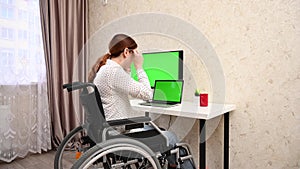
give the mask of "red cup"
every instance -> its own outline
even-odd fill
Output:
[[[201,93],[200,96],[200,106],[204,107],[208,106],[208,94],[206,93]]]

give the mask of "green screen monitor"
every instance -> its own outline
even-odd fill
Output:
[[[183,86],[183,80],[157,80],[155,83],[155,85],[153,97],[153,101],[162,101],[168,103],[181,103],[182,94]]]
[[[155,52],[141,53],[144,58],[143,68],[148,76],[151,87],[154,88],[155,80],[174,80],[183,79],[183,50],[177,50],[173,51],[163,51]],[[132,64],[131,69],[131,76],[136,80],[138,80],[137,73],[136,75],[136,70]]]

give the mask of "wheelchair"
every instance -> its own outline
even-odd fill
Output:
[[[79,126],[71,131],[63,140],[59,146],[55,155],[54,164],[54,169],[75,168],[73,169],[84,168],[96,168],[111,169],[115,168],[126,169],[171,169],[175,168],[180,169],[196,169],[189,145],[185,143],[178,143],[174,146],[170,145],[167,137],[163,133],[162,129],[157,126],[152,122],[150,117],[146,116],[107,121],[104,112],[99,91],[93,83],[74,82],[69,84],[64,84],[63,88],[69,91],[80,90],[80,101],[84,109],[85,120],[83,125]],[[126,132],[122,133],[115,131],[119,127],[124,128]],[[147,130],[144,126],[148,126]]]

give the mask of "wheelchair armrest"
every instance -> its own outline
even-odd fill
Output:
[[[104,125],[104,127],[115,126],[126,125],[138,123],[142,123],[151,121],[151,118],[149,117],[143,116],[139,116],[141,117],[137,117],[122,119],[108,121],[102,125]]]
[[[85,88],[89,87],[89,86],[94,88],[95,91],[96,86],[92,83],[75,82],[74,82],[67,84],[63,84],[63,89],[67,89],[69,93],[70,91],[71,93],[71,91]]]

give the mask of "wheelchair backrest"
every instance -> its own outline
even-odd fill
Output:
[[[75,82],[73,83],[64,85],[63,87],[68,89],[69,92],[75,90],[82,89],[81,93],[80,94],[80,99],[82,106],[83,104],[85,115],[85,121],[83,126],[87,131],[88,136],[95,142],[101,142],[102,138],[102,132],[104,128],[103,125],[106,121],[101,99],[99,92],[97,88],[94,84],[90,83]]]

